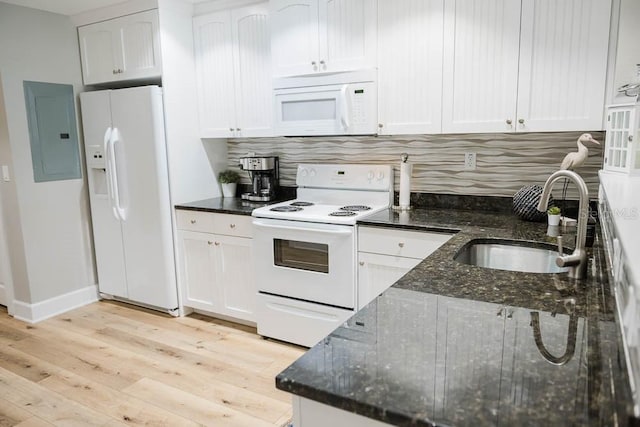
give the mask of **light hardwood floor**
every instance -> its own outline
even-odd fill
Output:
[[[119,426],[128,425],[171,426],[281,426],[291,418],[290,396],[276,389],[274,376],[304,353],[303,348],[263,339],[254,333],[256,329],[198,315],[176,318],[114,302],[98,302],[34,325],[30,325],[11,318],[4,309],[0,311],[0,427],[17,425],[23,427],[55,425],[74,426]]]

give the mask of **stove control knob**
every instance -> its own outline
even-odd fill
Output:
[[[300,170],[300,174],[303,178],[308,176],[308,172],[306,168],[305,170],[304,168]]]
[[[373,171],[369,171],[367,175],[367,180],[370,181],[374,178],[374,173]]]
[[[309,176],[311,177],[315,177],[316,175],[316,171],[315,169],[311,169],[309,172]]]
[[[380,180],[384,179],[385,175],[384,171],[378,171],[377,175],[377,179]]]

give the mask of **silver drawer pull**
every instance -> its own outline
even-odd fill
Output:
[[[214,244],[215,246],[219,246],[220,244],[220,243],[216,241]]]
[[[404,243],[402,242],[401,242],[397,245],[401,248],[405,247],[404,246]]]
[[[195,224],[196,222],[196,220],[195,219],[191,219],[190,222],[191,224]]]
[[[214,243],[211,241],[207,241],[208,245],[212,245]]]
[[[230,224],[230,228],[233,229],[237,226],[234,224]]]
[[[359,264],[360,266],[364,266],[365,262],[364,261],[360,261]]]

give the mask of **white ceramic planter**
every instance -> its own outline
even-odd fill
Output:
[[[237,183],[223,183],[221,184],[222,188],[222,191],[223,197],[235,197],[236,193]]]
[[[558,226],[560,222],[561,214],[553,215],[548,214],[548,225],[553,226]]]

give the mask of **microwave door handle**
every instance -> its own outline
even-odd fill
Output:
[[[341,115],[340,119],[343,130],[347,131],[350,127],[349,118],[349,101],[348,97],[349,95],[348,86],[350,86],[346,84],[341,87],[340,94],[341,105],[340,107]]]

